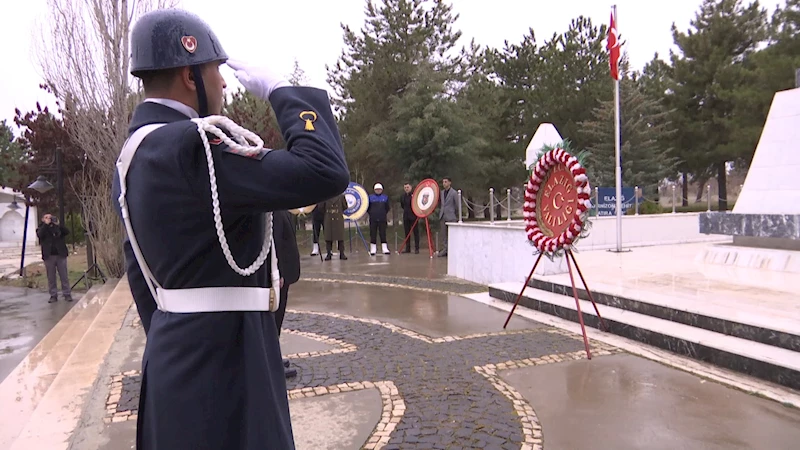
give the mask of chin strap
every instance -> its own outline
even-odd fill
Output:
[[[201,73],[200,66],[196,65],[190,66],[190,68],[193,75],[197,91],[198,105],[199,109],[198,113],[200,117],[204,117],[208,116],[208,105],[206,93],[203,80]]]

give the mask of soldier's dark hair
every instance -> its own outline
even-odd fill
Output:
[[[146,95],[153,93],[160,93],[169,89],[172,85],[181,68],[171,68],[173,69],[168,69],[148,71],[143,71],[136,74],[136,76],[140,78]]]
[[[444,177],[441,179],[446,180],[448,180],[446,181],[452,182],[452,179],[449,177]]]

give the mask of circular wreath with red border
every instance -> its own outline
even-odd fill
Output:
[[[523,213],[525,228],[529,242],[541,252],[551,254],[559,253],[566,248],[570,248],[580,239],[588,235],[588,213],[591,208],[590,194],[591,190],[585,168],[581,164],[578,158],[574,156],[560,146],[554,149],[545,151],[533,167],[527,185]],[[562,164],[571,176],[571,180],[577,193],[577,200],[572,217],[567,218],[568,223],[563,232],[549,237],[543,229],[550,230],[546,223],[540,223],[541,217],[537,201],[538,195],[554,169],[558,168]]]

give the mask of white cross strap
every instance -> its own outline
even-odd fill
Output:
[[[277,311],[280,300],[280,277],[272,232],[272,213],[267,213],[267,230],[261,253],[254,263],[246,269],[239,268],[234,261],[227,244],[221,222],[221,216],[210,149],[205,133],[209,127],[203,127],[207,124],[201,119],[197,122],[208,160],[210,176],[212,180],[211,192],[215,223],[221,246],[230,266],[239,274],[249,276],[256,272],[265,261],[271,248],[271,262],[272,288],[246,287],[230,287],[167,289],[162,288],[148,267],[134,234],[126,201],[127,186],[126,177],[134,155],[143,140],[147,135],[166,124],[154,124],[146,125],[138,129],[126,140],[116,164],[119,176],[120,188],[119,202],[126,231],[137,261],[150,291],[159,309],[163,311],[179,313],[217,312],[224,311]],[[216,131],[224,135],[218,128],[214,127]]]

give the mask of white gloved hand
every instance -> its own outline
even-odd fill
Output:
[[[237,60],[228,60],[227,65],[235,70],[234,74],[241,84],[249,91],[263,100],[269,100],[269,97],[274,90],[280,87],[291,86],[291,84],[281,76],[275,74],[269,69],[265,67],[254,67]]]

